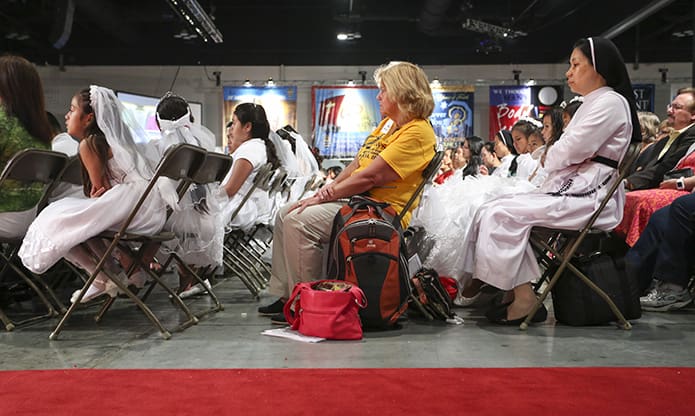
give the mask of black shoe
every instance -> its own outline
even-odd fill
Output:
[[[271,323],[277,325],[288,325],[288,323],[284,314],[285,313],[279,313],[271,316]]]
[[[283,312],[285,301],[279,299],[270,305],[258,307],[257,311],[260,315],[264,315],[268,316],[269,315],[282,314]]]
[[[501,304],[493,308],[486,313],[486,316],[490,322],[500,325],[514,326],[518,326],[527,319],[527,315],[517,319],[509,320],[507,318],[507,308],[510,303],[505,304]],[[537,323],[544,322],[547,318],[547,310],[543,304],[534,315],[531,320],[532,323]]]

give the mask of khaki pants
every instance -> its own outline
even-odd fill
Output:
[[[317,280],[326,277],[322,275],[323,265],[323,248],[329,244],[332,225],[335,216],[346,201],[335,201],[312,206],[298,214],[297,210],[287,213],[295,204],[287,205],[281,209],[276,218],[273,234],[273,242],[272,273],[270,281],[269,293],[282,298],[288,298],[296,283]]]

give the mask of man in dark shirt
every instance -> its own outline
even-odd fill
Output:
[[[673,129],[669,137],[661,140],[651,146],[650,153],[651,157],[642,166],[638,166],[635,171],[626,178],[626,186],[628,190],[632,190],[656,188],[663,179],[664,174],[674,168],[678,162],[685,154],[687,150],[695,141],[695,88],[683,88],[667,107],[668,123]]]

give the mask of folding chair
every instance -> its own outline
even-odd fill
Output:
[[[128,228],[149,195],[156,186],[157,182],[160,178],[168,178],[178,182],[177,192],[180,199],[194,179],[196,173],[203,164],[207,153],[203,148],[187,144],[179,144],[168,149],[159,164],[147,186],[118,231],[107,231],[102,233],[97,237],[109,242],[107,249],[102,254],[93,253],[85,242],[81,245],[98,260],[95,270],[89,277],[75,300],[71,305],[49,337],[52,341],[56,339],[67,321],[79,305],[87,290],[94,281],[99,273],[105,273],[119,289],[123,293],[136,304],[159,331],[164,339],[168,339],[172,336],[147,305],[127,287],[127,282],[120,281],[104,267],[106,262],[110,260],[116,247],[131,258],[132,262],[127,271],[127,275],[132,274],[138,266],[149,275],[153,280],[167,291],[174,301],[189,318],[176,329],[183,329],[196,323],[197,319],[171,288],[161,280],[160,276],[149,269],[149,259],[145,258],[148,253],[154,253],[163,242],[174,238],[174,234],[170,232],[161,232],[151,235],[146,235],[128,232]],[[97,323],[113,302],[115,298],[108,298],[104,303],[96,318]],[[137,250],[133,249],[133,245],[140,245]]]
[[[8,181],[15,181],[30,185],[40,184],[42,187],[40,200],[36,206],[37,214],[46,206],[48,198],[57,180],[63,172],[68,160],[67,156],[61,153],[38,149],[25,149],[15,154],[6,165],[0,177],[0,186]],[[28,270],[21,267],[17,253],[24,237],[12,238],[0,238],[0,262],[2,266],[0,270],[0,281],[10,268],[34,291],[47,310],[46,314],[25,319],[17,322],[12,321],[0,308],[0,319],[3,323],[7,331],[12,331],[15,327],[31,323],[41,319],[49,318],[57,315],[56,310],[47,297],[52,297],[54,301],[60,304],[50,288],[41,278],[36,276]],[[42,286],[43,290],[39,289],[38,285]]]
[[[610,297],[581,271],[571,263],[580,246],[587,236],[592,235],[597,236],[606,235],[605,231],[593,228],[594,224],[608,203],[619,186],[623,186],[623,181],[627,174],[628,168],[634,161],[640,152],[637,144],[631,143],[618,168],[618,175],[611,185],[606,195],[594,213],[580,230],[567,230],[542,227],[533,227],[529,241],[534,250],[539,254],[547,270],[553,271],[552,276],[536,301],[524,322],[520,326],[520,330],[526,330],[533,317],[566,269],[571,271],[576,277],[580,279],[608,305],[622,328],[626,330],[631,329],[631,325]],[[544,280],[548,276],[543,276],[540,280]],[[556,269],[550,266],[557,265]]]
[[[202,185],[221,182],[232,167],[233,160],[231,156],[218,153],[208,152],[206,156],[204,165],[196,172],[193,178],[193,184]],[[187,271],[201,287],[205,288],[205,292],[211,299],[213,306],[201,312],[196,313],[195,316],[199,318],[210,313],[224,310],[213,290],[206,285],[204,281],[207,276],[204,271],[202,276],[192,268],[173,250],[162,264],[161,273],[168,269],[169,265],[174,261],[181,267]],[[152,283],[143,297],[144,301],[155,285]]]
[[[260,266],[250,259],[245,252],[244,244],[240,244],[243,239],[244,233],[240,230],[232,230],[225,235],[224,254],[224,265],[237,276],[252,294],[256,299],[267,283],[265,278],[263,278]],[[274,172],[269,162],[261,167],[255,177],[252,185],[233,212],[230,221],[234,220],[243,206],[258,187],[268,192],[271,182],[274,176]]]
[[[398,217],[398,222],[402,217],[421,196],[426,185],[431,184],[439,169],[444,155],[444,151],[437,151],[432,159],[422,173],[423,180],[422,180]],[[406,249],[406,254],[409,260],[416,252],[416,248],[411,243],[416,231],[409,228],[408,230],[404,230],[404,241]]]

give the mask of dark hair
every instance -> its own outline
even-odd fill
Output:
[[[336,177],[342,172],[343,168],[339,166],[332,166],[326,169],[327,173],[333,173]]]
[[[167,91],[167,93],[159,102],[156,108],[156,112],[160,119],[172,121],[177,120],[185,115],[189,110],[189,106],[187,102],[184,98]],[[192,114],[190,114],[190,121],[194,123],[194,118]]]
[[[109,150],[110,149],[104,133],[97,124],[95,115],[85,129],[85,136],[81,138],[92,152],[96,154],[101,166],[101,170],[100,175],[106,179],[110,176],[108,168]],[[78,92],[75,96],[79,106],[84,114],[93,114],[94,111],[91,105],[90,89],[86,88]],[[83,164],[82,170],[83,186],[83,191],[86,196],[90,196],[91,188],[92,184],[88,173]]]
[[[252,138],[261,138],[265,143],[268,162],[276,169],[280,166],[280,162],[276,152],[275,146],[269,138],[270,128],[268,120],[264,108],[260,105],[249,103],[243,103],[236,106],[233,113],[242,124],[251,123],[251,134]]]
[[[41,80],[33,64],[21,57],[12,55],[0,56],[0,101],[7,115],[18,119],[20,123],[30,135],[46,144],[50,144],[52,138],[50,126],[46,115],[44,94]]]
[[[526,138],[530,137],[533,132],[539,130],[537,126],[530,121],[522,119],[516,121],[511,130],[512,131],[517,130],[521,132]]]
[[[483,146],[489,153],[494,154],[495,144],[494,142],[490,141],[486,141],[483,145]]]
[[[564,106],[563,112],[568,114],[571,117],[569,118],[573,117],[579,107],[582,105],[583,101],[581,100],[577,100],[569,102],[565,107]]]
[[[563,109],[557,107],[553,107],[543,115],[544,119],[546,116],[550,117],[550,123],[552,128],[553,134],[549,141],[549,144],[556,141],[561,135],[564,129],[564,122],[562,116]]]
[[[477,136],[470,136],[464,140],[468,142],[470,157],[466,166],[462,172],[462,177],[464,178],[469,175],[475,176],[479,174],[480,170],[480,166],[483,165],[481,153],[482,151],[484,140]]]
[[[62,128],[56,117],[51,112],[47,111],[46,114],[49,125],[51,132],[52,137],[54,137],[62,132]]]

